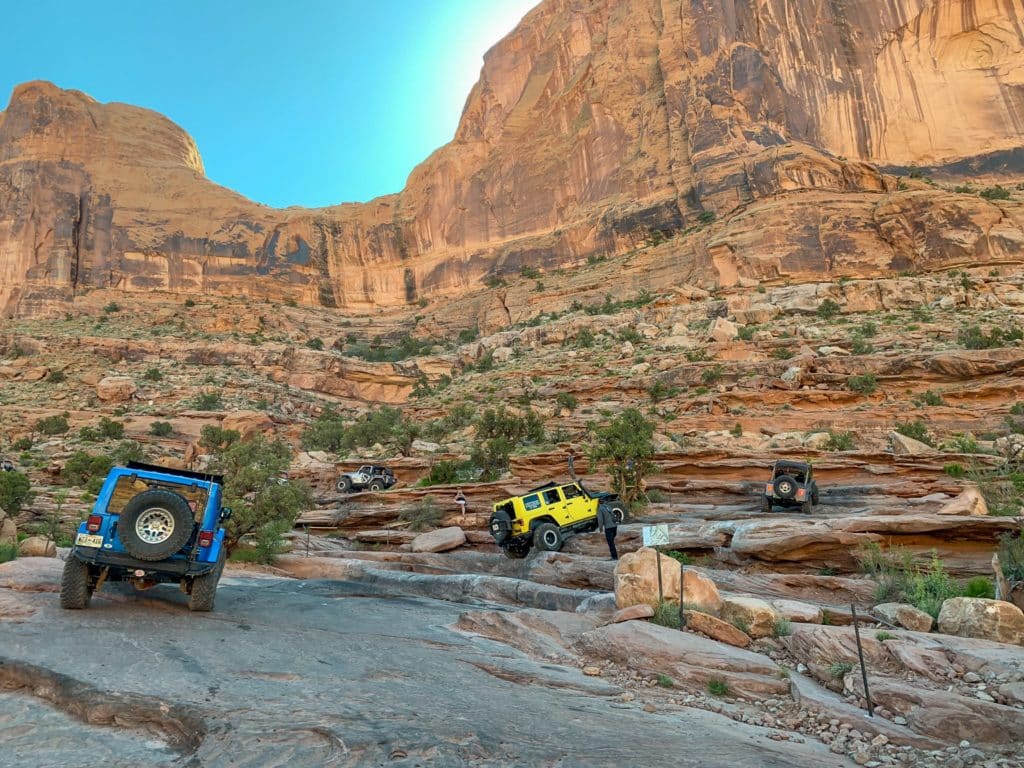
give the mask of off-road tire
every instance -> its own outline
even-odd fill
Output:
[[[798,487],[797,483],[793,477],[786,475],[781,475],[775,479],[774,484],[775,493],[778,497],[786,500],[790,500],[794,498]]]
[[[558,526],[548,521],[537,526],[533,533],[533,543],[536,548],[541,551],[559,551],[563,543],[563,536]]]
[[[89,565],[71,554],[64,565],[61,581],[60,600],[61,607],[65,609],[84,609],[88,607],[93,592]]]
[[[802,514],[812,514],[812,502],[809,500],[801,503],[800,510]]]
[[[614,502],[607,505],[607,508],[610,509],[618,525],[622,524],[626,521],[627,513],[625,506],[618,502]]]
[[[525,559],[528,555],[530,551],[530,546],[527,542],[526,544],[512,545],[505,547],[501,547],[503,553],[506,558],[517,560]]]
[[[121,513],[118,532],[126,550],[130,555],[140,560],[155,561],[166,559],[180,550],[189,541],[195,525],[192,512],[186,499],[174,492],[161,489],[152,489],[139,493],[127,503]],[[170,529],[162,539],[148,542],[140,534],[136,524],[155,518],[162,523],[171,522]],[[159,532],[155,530],[154,535],[159,536]]]
[[[224,567],[224,551],[222,550],[219,560],[213,570],[206,574],[193,578],[188,603],[189,610],[195,612],[211,612],[214,607],[216,592]]]
[[[760,509],[763,514],[771,514],[773,511],[773,505],[771,501],[767,495],[762,495],[760,502]]]
[[[488,529],[498,545],[502,547],[511,535],[512,519],[510,515],[504,511],[497,511],[492,514],[488,522]],[[499,528],[496,532],[493,526],[496,521],[499,523]]]
[[[819,491],[815,488],[812,492],[811,501],[813,505],[817,506],[819,503]]]
[[[351,492],[353,488],[353,484],[351,478],[346,476],[342,476],[337,483],[337,490],[346,493]]]
[[[373,492],[379,492],[385,489],[382,482],[378,480],[373,480],[369,485],[369,490]]]

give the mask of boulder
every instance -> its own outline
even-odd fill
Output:
[[[895,455],[908,455],[912,456],[932,454],[936,453],[936,449],[922,442],[906,436],[892,430],[888,436],[890,450]]]
[[[652,618],[654,614],[654,608],[646,604],[639,604],[616,611],[611,620],[611,623],[619,623],[627,621]]]
[[[804,447],[814,450],[824,450],[826,446],[833,437],[829,432],[814,432],[805,436],[803,442]]]
[[[698,611],[686,611],[685,616],[687,629],[703,634],[714,640],[736,647],[745,648],[750,644],[751,638],[741,630],[729,623],[711,615]]]
[[[688,568],[683,571],[683,579],[684,603],[687,608],[691,606],[698,608],[703,611],[709,611],[716,614],[722,607],[722,599],[714,581],[694,570]]]
[[[17,527],[15,521],[9,518],[4,518],[0,526],[0,544],[4,544],[8,545],[17,543]]]
[[[658,553],[653,548],[645,547],[636,551],[622,555],[615,568],[615,586],[616,606],[621,609],[640,604],[646,604],[657,608],[659,597],[658,568]],[[681,570],[679,562],[663,554],[660,558],[661,567],[662,593],[665,600],[678,603],[680,591]]]
[[[740,597],[730,596],[724,598],[721,613],[722,618],[736,626],[745,629],[747,634],[753,638],[767,637],[772,635],[776,623],[780,616],[770,604],[763,600],[750,597]]]
[[[56,548],[54,542],[44,537],[38,536],[30,536],[19,543],[19,556],[24,557],[56,557]]]
[[[933,627],[934,621],[931,615],[913,606],[899,603],[883,603],[874,607],[874,613],[889,622],[913,631],[929,633]]]
[[[100,380],[96,385],[96,392],[99,399],[105,402],[122,402],[130,400],[138,389],[133,379],[126,376],[108,376]]]
[[[802,623],[820,624],[823,619],[823,612],[820,607],[795,600],[777,599],[771,601],[771,605],[781,616],[790,621]]]
[[[985,500],[978,488],[973,486],[967,488],[960,494],[947,502],[938,510],[936,514],[951,515],[988,516],[988,508]]]
[[[462,528],[457,526],[438,529],[419,535],[411,542],[412,552],[441,552],[451,550],[463,545],[466,541],[466,535]]]
[[[221,427],[225,430],[233,430],[239,432],[243,439],[259,434],[271,434],[274,430],[274,422],[267,413],[260,411],[241,410],[227,414],[222,420]]]
[[[717,342],[724,343],[736,339],[738,335],[738,329],[736,324],[723,317],[717,317],[709,330],[709,338]]]
[[[943,601],[938,620],[939,631],[946,634],[1017,644],[1024,644],[1024,613],[1016,606],[1005,601],[980,598],[958,597]]]
[[[439,451],[441,447],[438,443],[418,439],[414,439],[411,445],[412,451],[420,453],[435,453]]]
[[[506,363],[514,357],[514,351],[511,347],[505,346],[499,346],[492,351],[492,358],[494,363],[501,364]]]

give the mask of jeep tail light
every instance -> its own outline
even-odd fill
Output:
[[[200,531],[198,539],[198,543],[200,547],[209,547],[212,545],[214,537],[214,531]]]
[[[774,493],[774,487],[773,483],[768,483],[766,486],[766,494],[770,495]]]
[[[90,515],[87,519],[86,527],[88,532],[95,533],[101,529],[102,523],[102,517],[99,515]]]
[[[801,500],[805,499],[806,495],[806,489],[801,488],[797,491],[796,496],[796,500]]]

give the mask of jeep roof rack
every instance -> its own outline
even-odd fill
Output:
[[[182,477],[220,484],[223,484],[223,476],[218,474],[199,472],[188,470],[172,468],[148,463],[135,461],[129,461],[125,466],[129,469],[135,469],[143,471],[153,472]]]

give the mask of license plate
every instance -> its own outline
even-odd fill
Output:
[[[81,533],[77,534],[75,542],[76,546],[101,548],[103,544],[103,536],[99,535],[93,535]]]

